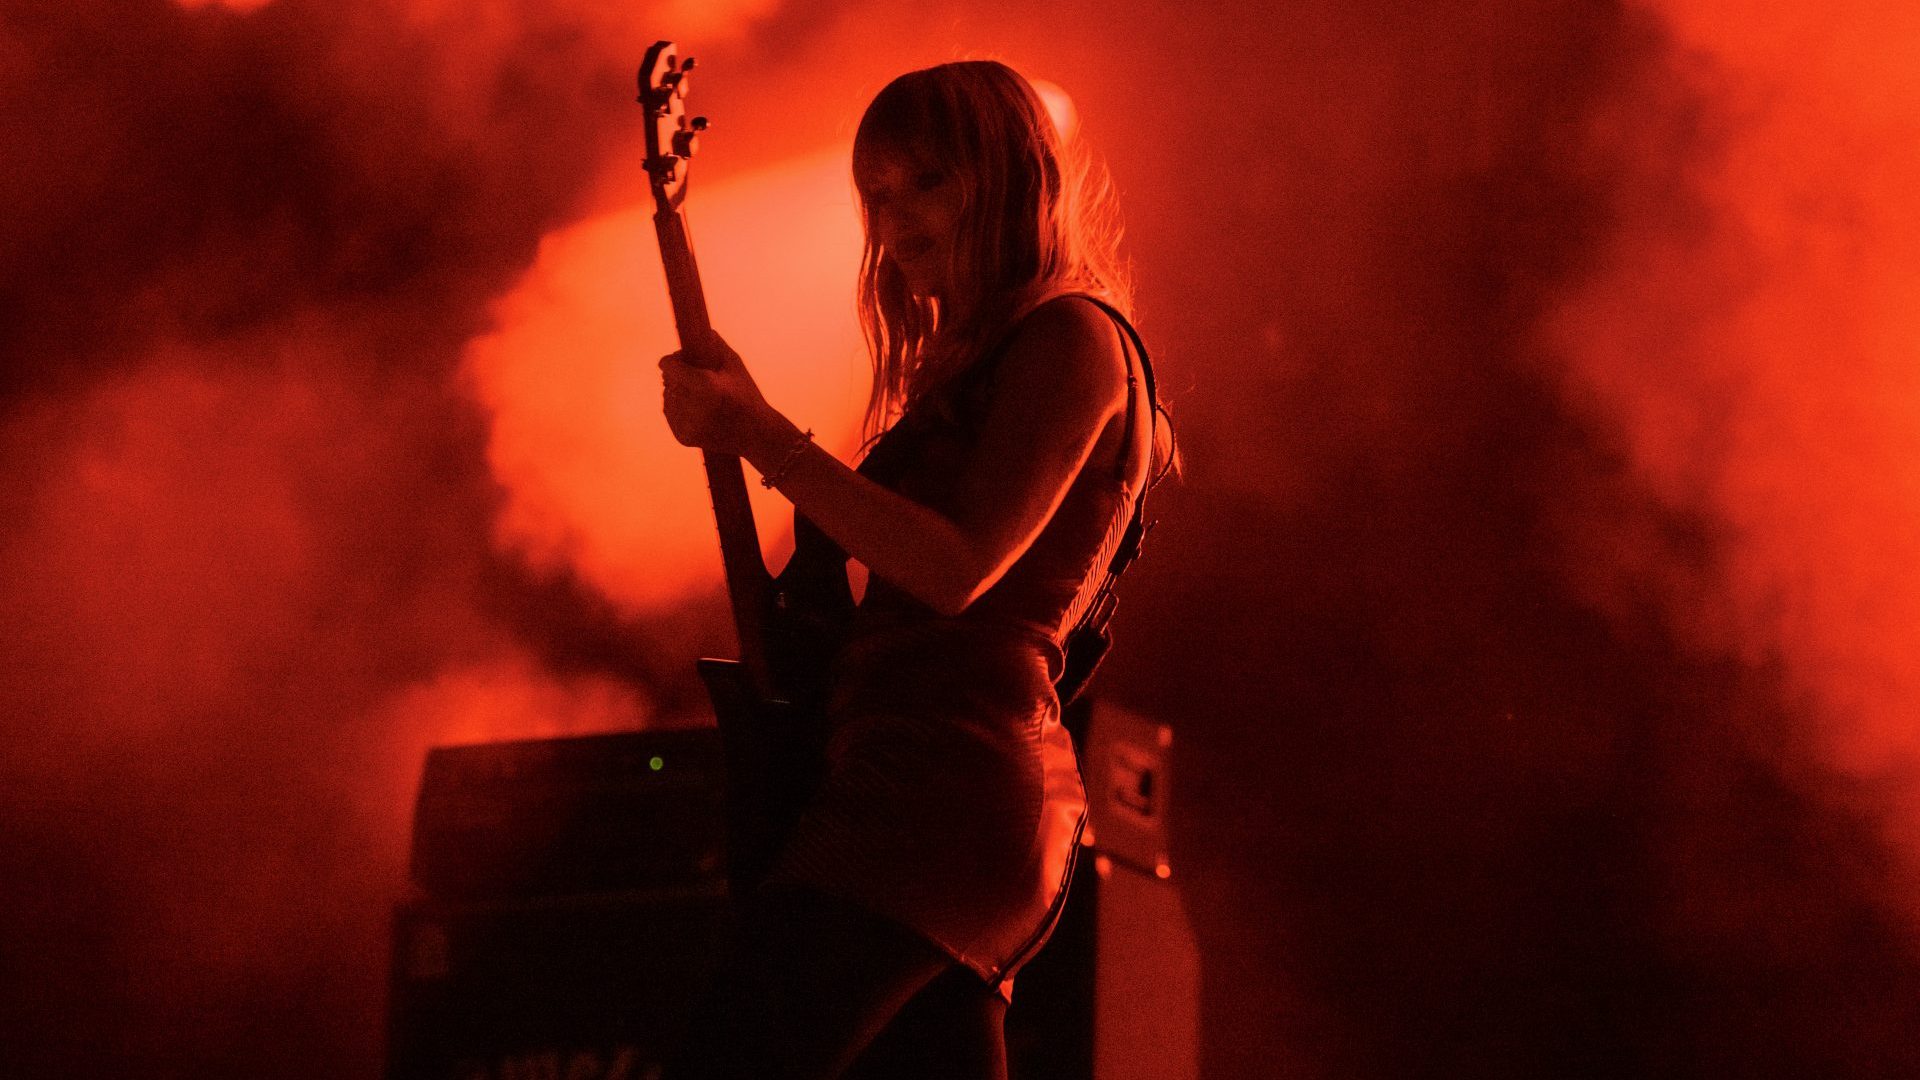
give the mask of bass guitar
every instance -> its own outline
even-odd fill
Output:
[[[777,579],[765,567],[739,457],[703,450],[705,472],[718,531],[726,585],[739,646],[739,659],[701,658],[696,663],[714,709],[726,757],[728,878],[735,897],[745,896],[765,875],[820,777],[824,736],[822,678],[841,626],[853,606],[844,560],[806,559],[800,550]],[[638,73],[639,102],[646,108],[646,168],[655,205],[654,222],[680,345],[691,356],[712,331],[684,212],[690,168],[707,118],[687,116],[686,103],[694,57],[681,58],[673,41],[659,41],[648,50]]]

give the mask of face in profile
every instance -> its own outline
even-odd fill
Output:
[[[958,177],[920,164],[906,155],[884,149],[857,156],[854,169],[855,183],[866,211],[870,236],[886,258],[898,266],[915,296],[938,297],[949,294],[949,274],[962,208],[961,186]]]

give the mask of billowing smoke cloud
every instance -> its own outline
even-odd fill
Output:
[[[1159,276],[1210,282],[1207,294],[1151,311],[1162,333],[1201,354],[1186,416],[1194,483],[1163,498],[1165,522],[1122,613],[1117,694],[1192,730],[1177,740],[1176,858],[1207,960],[1205,1076],[1863,1076],[1913,1072],[1916,983],[1912,789],[1912,604],[1901,568],[1914,557],[1912,376],[1904,327],[1916,266],[1910,203],[1913,104],[1891,42],[1912,41],[1911,15],[1884,5],[1801,6],[1752,17],[1721,6],[1564,3],[1421,15],[1402,5],[1295,5],[1234,52],[1219,27],[1137,27],[1170,55],[1235,57],[1206,71],[1211,108],[1183,111],[1179,143],[1197,165],[1132,183],[1181,207],[1177,222],[1134,220]]]
[[[1912,313],[1920,292],[1920,222],[1912,195],[1920,179],[1920,113],[1905,52],[1920,35],[1920,13],[1896,4],[1791,5],[1750,21],[1719,5],[1677,1],[1650,5],[1672,40],[1666,56],[1595,109],[1590,145],[1612,163],[1612,228],[1591,269],[1541,324],[1570,402],[1594,418],[1620,456],[1617,475],[1585,477],[1558,509],[1572,583],[1621,629],[1667,626],[1682,670],[1711,657],[1718,679],[1693,678],[1691,698],[1660,732],[1663,775],[1647,787],[1659,836],[1660,933],[1673,949],[1670,977],[1693,992],[1683,1057],[1719,1075],[1886,1075],[1920,1069],[1912,1039],[1920,974],[1920,664],[1920,588],[1909,569],[1920,553],[1920,414]],[[1624,482],[1642,494],[1637,513],[1614,501]]]
[[[0,140],[8,147],[0,250],[0,618],[4,618],[0,803],[4,813],[0,1070],[15,1076],[372,1075],[378,1062],[388,907],[403,894],[407,811],[423,750],[432,743],[637,726],[685,704],[651,685],[644,638],[566,574],[534,571],[492,544],[500,494],[486,461],[487,421],[457,376],[463,346],[489,319],[486,304],[524,272],[542,235],[582,214],[602,162],[624,147],[643,12],[597,6],[277,2],[262,4],[10,3],[0,24]],[[740,29],[766,5],[706,5],[701,25]]]
[[[1910,645],[1920,631],[1920,591],[1906,571],[1920,538],[1920,431],[1909,307],[1920,290],[1920,221],[1910,195],[1920,177],[1920,106],[1907,91],[1911,75],[1893,43],[1914,41],[1920,17],[1896,5],[1809,6],[1728,34],[1712,6],[1676,2],[1659,7],[1677,37],[1666,86],[1635,87],[1596,119],[1604,146],[1631,156],[1617,195],[1619,221],[1596,274],[1566,299],[1549,328],[1556,352],[1572,361],[1568,390],[1614,423],[1632,467],[1667,508],[1708,518],[1725,530],[1718,561],[1692,581],[1650,581],[1636,561],[1605,560],[1589,583],[1609,608],[1623,615],[1624,591],[1650,588],[1688,641],[1755,666],[1776,664],[1822,720],[1795,736],[1826,766],[1857,777],[1889,779],[1916,763],[1920,733],[1911,722],[1920,687]],[[1699,97],[1695,111],[1681,116],[1647,99],[1678,86]],[[1658,155],[1682,139],[1692,154],[1680,162]],[[1602,536],[1594,542],[1636,548],[1628,537]]]
[[[606,595],[639,611],[710,591],[719,570],[700,455],[674,442],[660,414],[658,357],[678,347],[654,244],[651,203],[595,218],[549,238],[531,272],[500,305],[498,329],[474,342],[467,371],[493,418],[490,462],[508,490],[500,524],[503,545],[542,565],[575,570]],[[693,225],[711,318],[754,369],[766,396],[844,457],[854,453],[869,374],[851,300],[861,241],[848,168],[849,146],[697,192]],[[770,563],[777,567],[790,547],[790,506],[757,484],[750,487]]]

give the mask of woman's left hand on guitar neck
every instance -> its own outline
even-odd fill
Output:
[[[663,405],[669,428],[682,445],[752,459],[766,444],[776,428],[788,427],[780,413],[767,403],[740,356],[715,332],[706,344],[698,349],[673,352],[660,360],[663,382]],[[688,360],[688,352],[693,352],[698,361]]]

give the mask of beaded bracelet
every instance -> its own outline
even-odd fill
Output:
[[[813,430],[809,429],[796,438],[786,454],[774,468],[763,475],[760,481],[765,488],[772,488],[784,478],[814,437]]]

